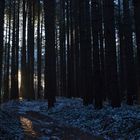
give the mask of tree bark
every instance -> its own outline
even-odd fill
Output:
[[[140,1],[138,0],[133,0],[134,7],[134,11],[135,25],[136,36],[137,48],[137,90],[138,102],[140,105],[140,20],[139,16],[140,10]]]
[[[130,105],[134,104],[133,103],[133,96],[136,95],[136,84],[134,63],[133,48],[132,31],[132,23],[130,15],[130,11],[129,2],[128,0],[123,0],[123,6],[124,26],[123,25],[124,33],[124,45],[125,49],[126,63],[126,79],[127,95],[127,103]]]
[[[45,20],[45,98],[48,99],[48,108],[50,108],[54,106],[56,91],[56,58],[55,41],[55,0],[44,0],[44,4]]]
[[[4,14],[5,0],[1,0],[0,3],[0,103],[1,103],[2,89],[2,66],[3,58],[2,60],[3,52],[3,38],[4,24]]]
[[[103,0],[104,14],[104,27],[105,45],[105,65],[106,83],[106,88],[108,93],[108,97],[111,101],[111,105],[114,107],[119,107],[120,105],[120,96],[118,84],[117,64],[116,49],[115,32],[115,28],[114,11],[114,0]]]

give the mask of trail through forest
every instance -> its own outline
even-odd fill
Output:
[[[51,118],[38,113],[39,112],[28,112],[25,114],[21,115],[21,114],[19,115],[21,123],[22,123],[22,127],[24,128],[25,136],[24,138],[27,139],[32,139],[30,138],[36,139],[53,140],[96,140],[100,139],[93,136],[90,134],[84,132],[77,128],[75,128],[63,126],[56,121],[55,121]]]
[[[94,140],[98,140],[103,138],[107,140],[118,139],[122,140],[127,139],[131,139],[140,140],[140,105],[131,106],[127,106],[124,102],[120,108],[112,108],[108,103],[104,103],[103,109],[99,110],[95,109],[93,105],[85,106],[82,103],[82,99],[78,98],[73,98],[71,99],[58,97],[55,104],[55,107],[48,109],[48,102],[45,100],[27,101],[29,100],[17,101],[13,100],[2,104],[1,107],[3,111],[11,115],[4,115],[0,113],[0,122],[2,119],[3,125],[0,124],[0,128],[6,132],[11,135],[19,138],[18,140],[34,139],[45,140]],[[14,140],[16,139],[11,139]]]
[[[48,116],[41,114],[39,113],[41,112],[31,111],[26,111],[21,112],[17,102],[16,104],[17,105],[10,108],[6,111],[7,113],[3,116],[9,117],[9,121],[5,122],[5,127],[7,126],[8,129],[9,124],[10,123],[12,124],[13,130],[14,128],[16,132],[17,131],[15,127],[15,125],[19,125],[21,126],[17,126],[22,129],[21,134],[15,135],[14,137],[14,131],[13,132],[13,136],[10,136],[5,139],[9,139],[12,137],[13,140],[15,139],[32,140],[99,140],[103,138],[96,137],[89,133],[83,131],[78,128],[76,128],[68,126],[63,125],[57,121]],[[14,118],[20,122],[19,124],[15,124],[12,119],[10,122],[10,117]],[[4,138],[5,137],[1,137],[0,140],[3,140]],[[8,115],[5,115],[7,114],[8,112]],[[9,130],[7,129],[7,130],[8,132]]]

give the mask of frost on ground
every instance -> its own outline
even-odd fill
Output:
[[[16,119],[12,117],[9,113],[0,109],[0,140],[18,140],[23,138],[23,132],[21,127],[20,126],[20,122]]]
[[[2,105],[2,106],[4,110],[8,110],[10,111],[15,110],[20,114],[26,114],[26,112],[31,111],[37,112],[43,115],[48,116],[59,122],[59,123],[68,127],[74,127],[79,128],[84,131],[87,132],[94,134],[92,135],[102,136],[106,139],[132,139],[139,140],[140,138],[140,106],[137,105],[133,106],[129,106],[123,103],[121,108],[111,108],[109,105],[105,104],[103,108],[104,109],[99,110],[93,109],[95,108],[91,105],[87,106],[83,106],[82,101],[82,99],[76,99],[74,98],[70,99],[64,98],[60,97],[62,98],[57,98],[57,103],[56,101],[55,107],[49,110],[47,108],[47,102],[45,101],[22,101],[17,103],[17,104],[13,101],[11,101],[7,103]]]

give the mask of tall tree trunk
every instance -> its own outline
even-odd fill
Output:
[[[45,20],[45,41],[46,39],[45,46],[45,98],[49,99],[48,100],[48,108],[50,108],[54,106],[56,90],[56,64],[55,41],[55,0],[44,0],[44,4]]]
[[[121,99],[124,95],[125,97],[126,85],[126,61],[125,63],[126,59],[125,54],[124,39],[123,25],[122,14],[121,15],[122,11],[121,4],[121,0],[119,0],[118,3],[119,8],[118,9],[118,27],[119,43],[119,71],[120,79],[119,77],[120,83],[120,87]]]
[[[27,38],[28,42],[28,47],[27,45],[28,55],[27,70],[26,74],[28,75],[27,81],[28,87],[29,92],[30,90],[30,94],[28,95],[28,99],[33,100],[31,99],[35,99],[34,88],[34,15],[35,17],[34,12],[35,12],[34,9],[35,11],[34,7],[35,9],[34,5],[34,1],[29,0],[28,3],[28,40]]]
[[[74,27],[74,35],[75,33],[74,40],[75,45],[74,43],[75,49],[75,80],[76,96],[79,97],[80,97],[80,51],[79,47],[80,49],[80,45],[79,30],[79,21],[80,23],[79,18],[79,6],[80,2],[79,0],[75,0],[74,3],[74,10],[73,8],[74,12],[74,22],[75,20]]]
[[[99,19],[100,21],[99,14],[99,1],[97,0],[93,0],[92,3],[92,33],[93,37],[92,35],[93,41],[93,84],[94,88],[93,89],[95,100],[95,107],[98,108],[102,108],[102,96],[101,85],[102,87],[101,78],[100,64],[99,49]]]
[[[70,76],[70,71],[68,70],[69,68],[69,62],[68,64],[69,60],[70,51],[69,53],[70,47],[70,29],[69,28],[70,22],[69,7],[69,0],[66,0],[66,34],[67,40],[66,38],[67,46],[67,56],[66,54],[67,60],[67,97],[71,97],[70,81],[70,77],[69,74]]]
[[[19,16],[20,12],[20,0],[16,1],[18,2],[17,4],[17,8],[16,12],[17,10],[16,21],[17,21],[16,24],[16,48],[15,53],[16,57],[15,61],[16,65],[15,63],[16,78],[15,84],[16,88],[17,95],[19,96],[19,80],[18,82],[19,78],[17,77],[19,77],[18,73],[19,67],[19,22],[20,18],[19,20],[20,16],[19,18],[20,14]]]
[[[37,94],[38,95],[37,98],[41,98],[41,43],[40,38],[41,40],[40,35],[40,0],[38,0],[38,18],[37,33],[37,63],[38,75],[37,73],[38,77],[38,82],[37,87],[38,85],[37,91],[38,89]]]
[[[140,105],[140,20],[139,16],[140,10],[140,1],[138,0],[133,0],[134,7],[134,11],[135,25],[136,35],[137,49],[137,90],[138,102]]]
[[[120,105],[120,96],[118,84],[117,64],[116,51],[115,33],[115,29],[114,12],[114,0],[103,0],[104,14],[104,27],[105,45],[105,60],[106,70],[105,68],[106,76],[106,82],[108,95],[111,100],[111,105],[114,107],[119,107]]]
[[[26,98],[28,97],[27,93],[28,95],[27,91],[28,93],[27,88],[27,75],[26,71],[27,67],[26,62],[26,56],[27,58],[26,53],[26,16],[27,12],[26,7],[26,0],[23,0],[23,25],[22,29],[23,27],[22,32],[22,41],[21,56],[21,88],[20,92],[21,90],[20,96],[24,97],[22,98]]]
[[[67,50],[68,60],[67,58],[68,62],[68,93],[69,97],[75,96],[75,74],[74,70],[75,66],[74,56],[75,50],[73,49],[75,49],[73,37],[73,30],[74,32],[73,25],[74,21],[72,20],[74,20],[73,17],[73,8],[72,10],[73,6],[73,0],[72,0],[70,1],[69,1],[68,5],[68,9],[67,9],[69,13],[69,20],[68,18],[69,22],[69,26],[68,24],[69,32],[69,49]]]
[[[10,46],[11,36],[11,13],[12,15],[11,11],[12,13],[11,8],[11,0],[10,0],[9,9],[9,20],[8,18],[9,22],[9,27],[8,36],[9,34],[8,39],[8,44],[7,48],[8,46],[7,54],[7,58],[6,62],[7,66],[6,71],[6,80],[5,78],[6,82],[5,80],[4,94],[5,97],[4,97],[6,100],[7,96],[9,100],[9,93],[10,95],[9,91],[9,87],[10,89],[9,84],[9,80],[10,82],[9,78],[10,68],[9,63],[10,65],[10,59],[9,61],[10,57],[10,52],[11,44]]]
[[[60,89],[61,91],[61,95],[64,96],[66,95],[66,42],[65,44],[66,36],[66,25],[65,16],[66,18],[65,7],[66,7],[65,4],[65,0],[61,0],[60,3],[61,1],[60,6],[60,68],[61,74],[60,72],[61,78],[61,85]]]
[[[93,85],[92,80],[92,65],[91,48],[91,34],[90,17],[90,7],[89,2],[88,0],[86,1],[82,0],[80,3],[80,51],[81,55],[80,59],[81,63],[81,78],[82,76],[81,85],[83,101],[84,105],[92,104],[93,103],[93,99],[92,88]]]
[[[3,74],[4,72],[3,76],[4,74],[3,79],[3,86],[4,92],[3,97],[3,101],[8,101],[9,100],[9,96],[8,92],[5,91],[7,91],[6,87],[7,83],[7,66],[8,68],[7,63],[7,58],[9,53],[8,52],[8,48],[9,50],[8,45],[8,38],[9,24],[9,20],[7,19],[6,27],[5,31],[6,29],[6,35],[4,45],[5,46],[4,49],[5,54],[4,55],[4,70]]]
[[[99,12],[98,16],[99,24],[98,22],[99,26],[99,41],[100,51],[99,49],[100,53],[100,65],[101,79],[101,84],[100,86],[102,94],[102,97],[105,101],[106,97],[107,93],[106,94],[105,83],[105,55],[104,57],[105,53],[104,46],[103,29],[103,7],[102,0],[98,0],[98,5],[99,3],[98,8],[98,14]]]
[[[132,31],[132,23],[130,15],[130,11],[129,2],[128,0],[123,0],[123,4],[124,20],[124,28],[123,26],[124,32],[124,42],[126,61],[126,78],[127,94],[127,103],[130,105],[134,104],[133,103],[133,95],[136,95],[136,85],[134,67],[134,63],[133,48]]]
[[[1,0],[0,3],[0,104],[1,102],[1,98],[2,92],[1,94],[2,88],[2,64],[3,60],[2,62],[3,50],[3,38],[4,24],[4,14],[5,0]]]
[[[14,0],[13,3],[13,23],[12,38],[12,53],[11,68],[11,92],[10,99],[18,99],[19,95],[18,94],[18,89],[17,84],[15,84],[17,81],[17,74],[18,74],[16,70],[16,46],[17,48],[16,43],[16,1]]]

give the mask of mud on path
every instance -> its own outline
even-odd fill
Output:
[[[54,120],[48,116],[41,114],[37,112],[30,111],[23,114],[17,114],[15,115],[19,118],[22,125],[22,127],[24,131],[24,140],[102,140],[102,138],[98,137],[96,137],[88,133],[81,131],[80,129],[71,127],[63,126],[58,122]]]

